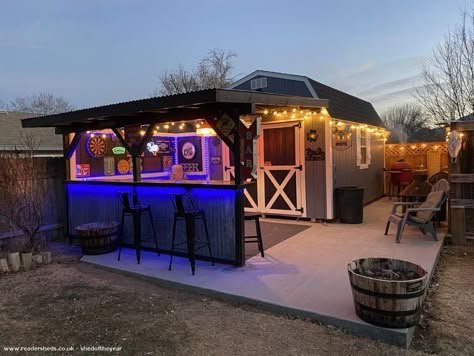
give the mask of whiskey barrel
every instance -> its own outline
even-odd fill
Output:
[[[79,235],[80,245],[85,255],[93,255],[102,254],[114,251],[117,247],[119,223],[114,221],[110,222],[94,222],[77,226],[75,229]]]
[[[413,263],[401,260],[384,258],[366,258],[353,261],[348,266],[349,278],[352,290],[356,314],[363,320],[374,325],[391,328],[406,328],[414,326],[419,322],[421,309],[427,284],[428,274],[422,267]],[[379,276],[381,270],[383,275]]]

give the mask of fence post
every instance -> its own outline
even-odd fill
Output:
[[[465,245],[466,241],[465,234],[465,210],[464,206],[451,206],[451,221],[452,241],[454,245]]]

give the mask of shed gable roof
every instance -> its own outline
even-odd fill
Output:
[[[315,98],[325,99],[329,99],[329,106],[328,110],[330,115],[335,118],[371,125],[375,126],[384,127],[384,125],[371,103],[346,93],[323,84],[305,76],[282,73],[261,70],[257,70],[233,83],[227,88],[232,89],[239,85],[256,77],[261,76],[275,77],[290,80],[302,81],[307,85],[309,90]]]

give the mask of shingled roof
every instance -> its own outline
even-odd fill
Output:
[[[296,93],[292,90],[293,86],[281,86],[275,91],[271,91],[276,88],[261,88],[257,91],[266,92],[271,92],[280,94],[309,96],[321,99],[329,99],[329,106],[328,110],[331,117],[338,119],[351,121],[381,127],[385,126],[371,103],[316,81],[306,76],[283,73],[261,70],[256,70],[228,86],[227,89],[234,89],[249,90],[247,89],[242,89],[242,85],[254,79],[265,77],[273,78],[277,78],[290,81],[303,82],[308,91]]]
[[[14,112],[0,111],[0,150],[21,150],[21,135],[31,134],[38,139],[39,145],[38,150],[40,154],[47,155],[57,155],[59,152],[62,156],[62,135],[56,135],[53,128],[28,129],[22,128],[21,121],[23,119],[37,116],[37,114],[18,112]]]
[[[329,106],[328,110],[331,117],[348,120],[349,121],[357,122],[380,127],[385,127],[371,103],[346,93],[323,84],[308,77],[310,83],[320,99],[329,99]]]

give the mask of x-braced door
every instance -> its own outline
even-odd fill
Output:
[[[258,210],[263,213],[299,216],[305,216],[304,154],[304,143],[303,130],[300,123],[288,122],[286,123],[262,124],[263,134],[260,139],[260,165],[258,175]]]

